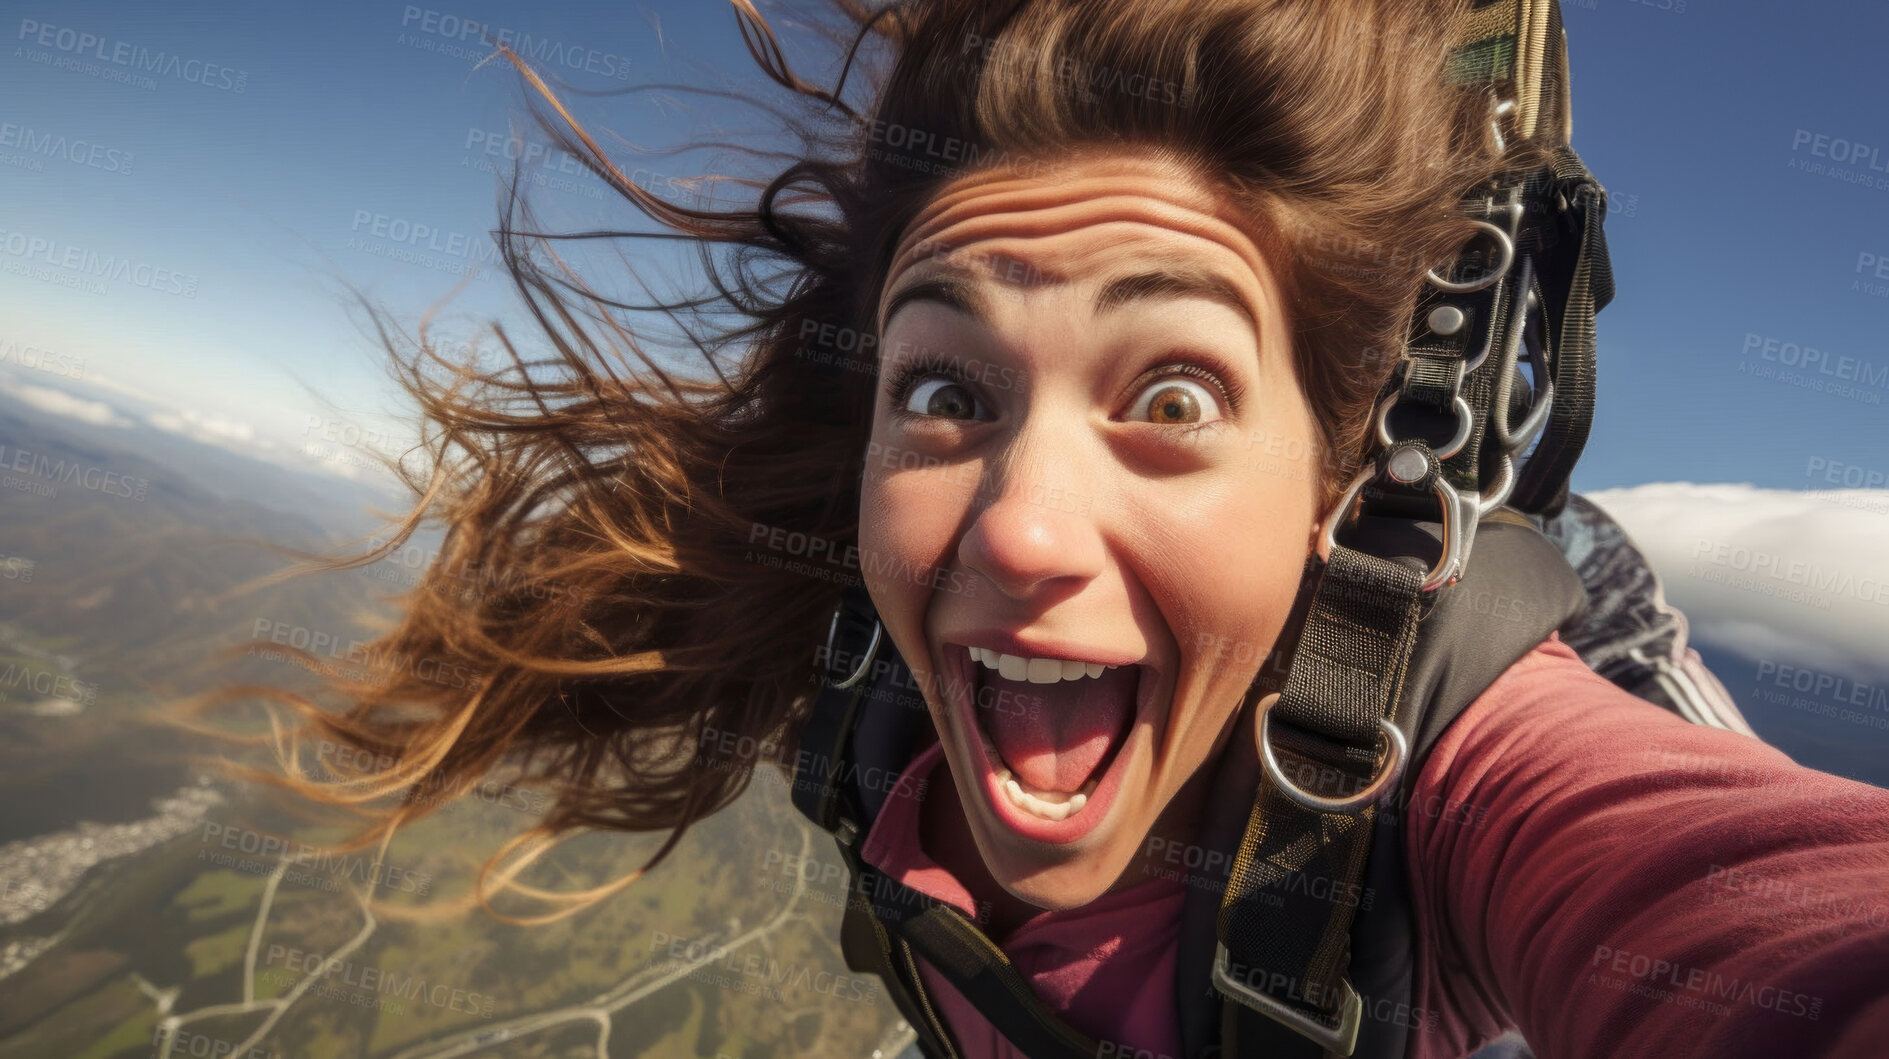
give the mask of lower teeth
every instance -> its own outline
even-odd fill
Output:
[[[1013,806],[1042,819],[1060,821],[1078,813],[1083,809],[1099,783],[1099,777],[1092,777],[1075,793],[1025,790],[1008,767],[986,733],[980,733],[982,745],[1000,786]]]
[[[1012,805],[1036,817],[1052,821],[1059,821],[1077,814],[1083,809],[1099,783],[1099,776],[1093,776],[1074,793],[1045,791],[1040,793],[1025,790],[1003,760],[994,743],[980,725],[978,732],[982,747],[1003,791]]]
[[[999,782],[1012,805],[1041,818],[1054,821],[1060,821],[1082,811],[1097,782],[1093,778],[1074,794],[1060,794],[1056,792],[1045,792],[1049,797],[1044,797],[1025,790],[1006,768],[998,771]],[[1049,799],[1060,796],[1065,800],[1058,802]]]

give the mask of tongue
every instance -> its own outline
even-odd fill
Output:
[[[979,696],[981,723],[1007,765],[1024,786],[1044,792],[1075,792],[1092,777],[1113,746],[1125,737],[1133,717],[1140,668],[1126,664],[1106,671],[1100,677],[1044,684],[1007,680],[988,668],[979,667],[984,692]]]

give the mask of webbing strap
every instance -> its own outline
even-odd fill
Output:
[[[1415,642],[1421,603],[1422,571],[1341,545],[1334,547],[1316,587],[1313,603],[1306,615],[1287,681],[1272,712],[1275,719],[1352,746],[1370,747],[1376,742],[1379,719],[1390,715],[1403,663]]]
[[[1544,306],[1553,331],[1555,400],[1541,439],[1518,477],[1510,502],[1520,510],[1553,517],[1565,501],[1569,476],[1584,447],[1592,423],[1596,380],[1596,313],[1614,298],[1614,282],[1604,234],[1605,195],[1573,150],[1564,150],[1555,161],[1554,177],[1568,208],[1563,211],[1561,237],[1579,241],[1579,255],[1543,255],[1539,265],[1543,275]]]
[[[1342,1039],[1348,1017],[1355,1034],[1355,997],[1344,977],[1349,955],[1349,932],[1358,903],[1358,884],[1370,852],[1375,809],[1354,814],[1322,813],[1299,806],[1269,781],[1256,796],[1220,909],[1216,932],[1226,953],[1224,972],[1240,1002],[1254,1007],[1254,997],[1239,995],[1238,986]],[[1421,571],[1340,545],[1334,547],[1306,615],[1287,681],[1272,712],[1279,722],[1270,737],[1301,786],[1328,797],[1351,794],[1370,782],[1379,719],[1394,716],[1422,613]]]
[[[1094,1059],[1103,1052],[1098,1042],[1065,1023],[1046,1007],[1004,952],[956,908],[895,881],[861,860],[855,866],[854,898],[966,998],[1013,1046],[1034,1059]]]

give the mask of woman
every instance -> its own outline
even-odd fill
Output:
[[[700,339],[718,380],[672,376],[566,274],[546,274],[510,235],[507,260],[562,356],[558,368],[409,382],[436,424],[438,466],[415,513],[449,527],[443,555],[383,648],[480,671],[476,688],[449,688],[405,673],[357,692],[346,716],[309,712],[310,734],[344,738],[398,764],[326,796],[358,802],[416,786],[458,785],[511,761],[561,793],[541,835],[594,826],[682,832],[741,792],[763,744],[792,760],[842,580],[858,571],[889,645],[911,670],[928,720],[859,850],[864,862],[913,889],[975,915],[1048,1009],[1112,1054],[1200,1054],[1177,997],[1183,893],[1165,854],[1201,841],[1215,782],[1256,790],[1254,679],[1291,617],[1305,564],[1353,471],[1372,454],[1372,414],[1428,271],[1450,260],[1472,231],[1454,207],[1464,192],[1548,143],[1490,145],[1488,100],[1444,76],[1456,5],[1438,0],[1038,0],[911,3],[857,19],[893,56],[866,110],[797,76],[752,6],[736,0],[756,60],[808,104],[792,116],[810,147],[743,211],[682,207],[632,185],[580,128],[553,132],[654,220],[740,254],[717,299],[673,308],[735,310],[741,322]],[[1614,688],[1551,636],[1479,695],[1421,763],[1415,802],[1474,811],[1406,814],[1402,843],[1416,947],[1415,991],[1405,1017],[1409,1055],[1458,1055],[1516,1025],[1541,1055],[1867,1055],[1889,1036],[1889,925],[1865,896],[1889,892],[1889,793],[1796,767],[1755,740],[1685,724]],[[927,964],[934,1045],[967,1055],[1015,1054],[1005,1034]],[[1811,912],[1778,893],[1835,894]]]

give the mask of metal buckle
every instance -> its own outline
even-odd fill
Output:
[[[1435,591],[1460,579],[1478,507],[1479,497],[1463,498],[1442,474],[1438,473],[1432,478],[1432,488],[1439,502],[1443,553],[1425,577],[1422,587],[1425,592]],[[1368,465],[1360,470],[1345,492],[1324,520],[1318,542],[1318,556],[1327,561],[1336,543],[1336,532],[1343,517],[1357,500],[1364,486],[1375,478],[1378,472],[1375,465]]]
[[[873,631],[863,657],[854,671],[842,681],[835,682],[828,676],[828,684],[837,689],[848,689],[858,683],[869,671],[883,637],[883,625],[875,615]],[[834,657],[834,643],[844,606],[835,610],[830,625],[826,645],[826,669],[831,670],[831,661]]]
[[[1457,420],[1456,430],[1449,441],[1442,447],[1432,449],[1439,460],[1447,460],[1459,453],[1467,442],[1473,428],[1473,409],[1459,393],[1452,401],[1451,409]],[[1385,398],[1379,405],[1375,420],[1377,438],[1384,449],[1388,450],[1399,442],[1389,434],[1388,414],[1401,397],[1401,393]]]
[[[1483,220],[1472,220],[1471,223],[1494,237],[1500,250],[1500,263],[1473,281],[1460,281],[1446,280],[1433,269],[1426,271],[1426,278],[1431,285],[1445,292],[1461,294],[1475,292],[1489,287],[1506,275],[1514,260],[1515,252],[1514,243],[1509,233],[1493,223]]]
[[[1287,779],[1273,752],[1269,736],[1269,717],[1278,695],[1269,695],[1255,708],[1263,772],[1290,800],[1313,812],[1353,815],[1376,803],[1390,786],[1400,778],[1408,757],[1408,744],[1401,730],[1387,718],[1379,718],[1380,731],[1387,741],[1387,755],[1372,782],[1353,795],[1337,798],[1327,798],[1308,792]]]
[[[1513,458],[1507,453],[1501,453],[1496,484],[1478,498],[1476,514],[1478,518],[1485,516],[1505,502],[1511,493],[1515,482],[1514,465]]]
[[[1276,1021],[1332,1053],[1348,1057],[1354,1052],[1362,1016],[1362,1000],[1346,977],[1339,980],[1342,993],[1336,1027],[1327,1026],[1302,1012],[1251,987],[1228,974],[1229,954],[1222,943],[1217,946],[1212,975],[1213,985],[1223,993],[1252,1010]]]

